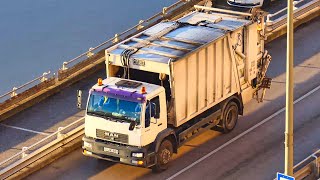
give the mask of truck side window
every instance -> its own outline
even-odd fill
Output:
[[[145,119],[145,127],[149,127],[150,125],[150,121],[151,117],[155,117],[153,118],[157,119],[159,118],[160,110],[159,96],[156,97],[147,102],[146,106]]]

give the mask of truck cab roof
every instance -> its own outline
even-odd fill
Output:
[[[144,101],[151,98],[155,95],[161,93],[159,92],[164,91],[164,87],[144,82],[137,81],[125,79],[114,77],[110,77],[108,78],[107,78],[102,81],[102,85],[99,85],[98,83],[94,85],[90,91],[101,92],[105,92],[105,93],[119,96],[123,96],[127,98],[135,100]]]

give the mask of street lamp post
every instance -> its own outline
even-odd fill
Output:
[[[286,77],[286,120],[285,141],[285,174],[291,176],[293,176],[293,66],[294,62],[293,57],[293,0],[288,0],[287,25],[287,59],[286,70],[287,68]]]

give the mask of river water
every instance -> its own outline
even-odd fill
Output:
[[[115,33],[121,32],[138,23],[139,19],[146,19],[158,12],[162,11],[162,7],[167,6],[175,2],[177,0],[162,0],[158,1],[152,0],[69,0],[65,1],[61,0],[9,0],[4,1],[0,1],[0,95],[10,90],[15,86],[18,86],[39,76],[44,72],[50,70],[54,72],[61,67],[63,62],[73,58],[80,54],[114,36]]]

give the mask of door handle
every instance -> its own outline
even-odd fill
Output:
[[[158,126],[161,126],[162,124],[163,123],[159,123]]]

